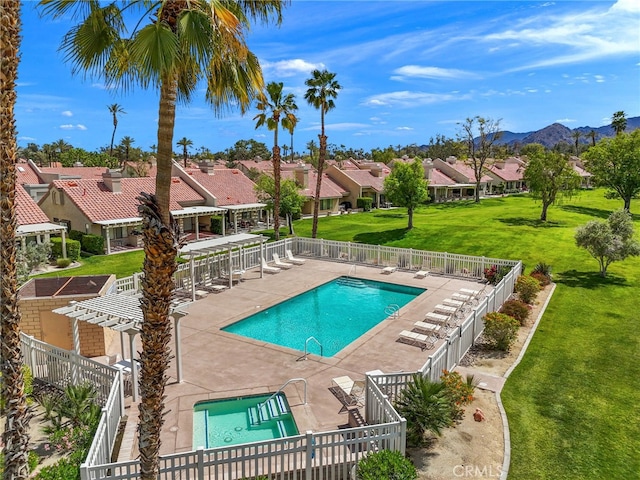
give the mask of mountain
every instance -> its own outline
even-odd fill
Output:
[[[609,125],[598,127],[591,127],[587,126],[571,129],[559,123],[555,123],[534,132],[518,133],[504,131],[501,137],[497,143],[512,145],[517,142],[522,146],[531,143],[539,143],[550,149],[558,143],[566,143],[572,146],[575,141],[573,137],[574,132],[580,132],[582,136],[579,140],[580,143],[585,144],[591,141],[587,136],[592,130],[596,132],[596,140],[606,137],[611,137],[615,135],[613,128]],[[640,128],[640,117],[627,118],[627,132]]]

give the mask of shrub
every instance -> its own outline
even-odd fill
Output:
[[[84,232],[76,230],[70,230],[68,234],[68,238],[81,242],[82,238],[85,234]]]
[[[487,280],[489,284],[493,285],[497,285],[501,281],[504,276],[508,274],[512,267],[506,266],[500,266],[495,265],[484,269],[484,276]]]
[[[528,304],[531,304],[535,301],[537,294],[540,290],[540,284],[538,280],[530,276],[524,275],[520,275],[516,281],[515,290],[518,293],[520,300]]]
[[[439,436],[443,428],[451,426],[453,422],[453,416],[450,401],[446,394],[445,385],[441,382],[433,382],[420,374],[414,374],[412,379],[399,394],[395,404],[397,410],[407,421],[407,446],[420,446],[426,443],[425,434],[429,432]]]
[[[66,247],[67,257],[73,261],[77,261],[80,257],[80,252],[81,250],[79,241],[74,240],[67,238],[66,241]],[[61,237],[51,237],[51,252],[54,258],[58,258],[62,257],[62,241]]]
[[[551,266],[543,262],[538,262],[535,266],[532,272],[533,273],[540,273],[552,279]]]
[[[458,421],[462,419],[464,415],[464,410],[462,407],[469,404],[474,400],[474,395],[475,387],[472,375],[467,376],[466,380],[463,380],[460,374],[456,372],[451,372],[443,369],[443,373],[440,379],[444,385],[446,394],[450,401],[452,410],[453,420]]]
[[[361,197],[357,198],[356,203],[358,209],[362,209],[366,212],[371,210],[373,201],[373,199],[368,197]]]
[[[500,309],[500,313],[502,313],[512,317],[519,321],[520,325],[523,326],[525,325],[530,313],[530,307],[524,302],[520,300],[507,300]]]
[[[212,233],[221,235],[222,233],[223,218],[218,216],[213,216],[212,215],[210,224],[211,226],[211,231]]]
[[[539,272],[532,272],[530,275],[531,277],[536,279],[541,287],[545,287],[551,283],[551,278]]]
[[[104,237],[98,235],[88,234],[83,236],[81,241],[82,249],[87,252],[100,255],[104,253]]]
[[[414,480],[419,478],[415,467],[410,460],[405,457],[398,451],[381,450],[366,455],[358,462],[356,470],[356,478],[359,480],[379,480],[383,479],[402,480]]]
[[[518,330],[520,326],[519,322],[514,318],[505,314],[497,312],[492,312],[485,315],[483,318],[485,325],[484,336],[491,348],[503,351],[508,351],[513,343],[516,339]]]
[[[64,268],[68,267],[71,263],[71,259],[69,258],[57,258],[56,263],[57,267],[60,268]]]

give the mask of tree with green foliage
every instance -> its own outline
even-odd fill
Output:
[[[493,153],[493,146],[501,137],[503,132],[500,129],[500,119],[496,120],[478,116],[471,118],[467,118],[463,124],[461,124],[460,140],[466,144],[468,157],[466,162],[472,169],[474,174],[475,190],[475,201],[477,204],[480,200],[480,188],[482,177],[486,168],[489,166],[489,159]]]
[[[359,480],[379,480],[383,479],[390,480],[414,480],[418,478],[418,474],[415,467],[412,462],[399,451],[383,450],[372,452],[361,458],[356,467],[356,478]]]
[[[271,160],[271,153],[265,143],[257,141],[253,139],[241,140],[235,142],[234,146],[227,149],[225,153],[229,161],[234,162],[242,160],[252,160],[258,157],[264,160]]]
[[[520,152],[521,156],[528,156],[526,157],[537,155],[542,155],[548,150],[544,145],[537,143],[530,143],[521,147]]]
[[[79,22],[63,37],[61,50],[75,72],[102,78],[108,87],[130,91],[134,86],[151,87],[159,92],[157,156],[157,170],[154,194],[142,192],[138,198],[145,252],[141,305],[144,319],[141,326],[142,351],[140,357],[141,372],[138,433],[140,460],[140,473],[142,480],[157,480],[159,470],[160,434],[163,423],[166,375],[170,359],[171,324],[169,314],[174,288],[173,275],[177,268],[176,261],[180,230],[170,211],[169,201],[172,170],[173,140],[177,101],[188,102],[204,82],[206,99],[218,114],[232,107],[244,114],[261,91],[264,83],[258,59],[248,48],[245,39],[251,20],[266,22],[273,18],[280,23],[284,1],[272,0],[239,2],[206,0],[190,1],[159,0],[152,2],[146,0],[73,2],[65,0],[40,0],[44,15],[55,18],[70,17]]]
[[[623,208],[611,213],[606,222],[594,220],[578,228],[575,237],[576,245],[587,250],[598,262],[600,266],[600,276],[605,277],[609,265],[615,261],[622,261],[628,257],[640,255],[640,243],[634,239],[634,229],[631,214]]]
[[[292,221],[293,217],[301,213],[305,201],[305,197],[299,194],[299,187],[295,181],[290,179],[281,180],[280,191],[280,213],[286,217],[290,235],[294,234]],[[267,208],[273,209],[275,194],[275,182],[272,176],[262,174],[257,178],[255,189],[258,199],[267,204]]]
[[[548,207],[556,203],[561,197],[565,196],[570,197],[580,186],[581,181],[580,176],[576,173],[566,157],[554,152],[549,151],[541,154],[535,153],[529,157],[523,177],[531,193],[532,197],[542,202],[542,211],[540,217],[540,221],[547,221],[547,215]]]
[[[278,142],[279,128],[281,124],[283,128],[291,131],[295,126],[297,122],[297,118],[294,113],[298,108],[295,102],[295,95],[291,93],[283,95],[283,83],[270,82],[266,87],[258,102],[257,109],[261,112],[253,118],[256,120],[256,129],[264,125],[270,130],[274,132],[273,159],[272,158],[274,187],[273,198],[274,228],[275,240],[279,240],[280,214],[281,164],[280,148]]]
[[[371,150],[371,154],[373,161],[388,164],[396,157],[396,153],[394,149],[390,146],[384,149],[375,148]]]
[[[612,138],[605,138],[598,142],[596,146],[590,148],[583,156],[586,169],[593,174],[596,184],[607,187],[606,198],[613,198],[620,197],[624,202],[624,209],[630,212],[631,200],[640,196],[640,128],[628,134],[623,132]]]
[[[617,135],[624,133],[627,127],[627,122],[626,115],[624,111],[618,111],[613,114],[612,119],[611,125]]]
[[[412,379],[398,395],[395,406],[399,414],[407,420],[407,445],[412,446],[420,446],[425,444],[427,432],[440,436],[443,429],[453,425],[451,405],[444,382],[433,382],[427,377],[416,372]]]
[[[319,154],[317,168],[318,172],[314,203],[312,230],[312,238],[316,238],[317,232],[322,178],[327,151],[327,137],[325,134],[325,116],[327,112],[335,108],[335,104],[334,100],[337,96],[339,91],[342,87],[335,79],[336,74],[328,72],[326,69],[321,71],[316,69],[312,73],[312,77],[306,80],[305,84],[308,88],[304,96],[309,104],[320,111],[321,115],[321,132],[319,135]]]
[[[415,209],[421,204],[427,200],[428,196],[427,186],[428,182],[424,177],[424,169],[421,162],[415,160],[411,163],[399,162],[395,163],[391,172],[384,180],[384,191],[385,197],[395,205],[408,208],[408,229],[413,229],[413,214]]]

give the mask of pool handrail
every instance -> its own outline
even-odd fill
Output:
[[[273,398],[283,390],[289,383],[298,381],[302,381],[304,384],[304,405],[308,404],[307,403],[307,380],[304,378],[292,378],[286,382],[275,392],[268,398],[263,402],[262,402],[257,405],[258,409],[265,405]]]
[[[307,350],[309,341],[312,340],[320,347],[320,355],[322,358],[323,354],[323,345],[313,336],[311,336],[305,340],[305,345],[304,354],[302,358],[304,360],[306,360],[308,355],[308,351]]]

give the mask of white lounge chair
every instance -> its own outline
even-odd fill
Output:
[[[364,400],[365,389],[364,391],[365,384],[361,381],[354,381],[348,376],[340,376],[332,379],[332,385],[331,390],[341,401],[343,405],[341,412],[345,410],[349,407],[355,406],[360,407],[364,406],[365,398]]]
[[[420,332],[424,332],[428,334],[432,334],[440,336],[444,334],[444,329],[441,325],[437,325],[432,323],[418,321],[414,323],[414,328],[420,331]]]
[[[387,266],[382,269],[382,273],[385,274],[390,274],[396,271],[397,267],[395,266]]]
[[[419,270],[421,271],[417,271],[414,276],[416,278],[425,278],[429,273],[430,272],[423,270]]]
[[[452,299],[460,301],[468,302],[472,300],[472,296],[459,293],[456,292],[451,295]]]
[[[456,312],[458,308],[457,307],[449,306],[441,304],[437,304],[436,306],[435,304],[434,310],[436,313],[440,313],[448,315],[454,315]]]
[[[281,269],[276,267],[272,267],[268,265],[264,258],[261,258],[261,262],[262,270],[266,273],[274,274],[279,273],[280,273]]]
[[[459,308],[463,308],[465,304],[465,301],[447,298],[442,301],[442,304],[450,306]]]
[[[201,278],[201,283],[196,286],[210,292],[216,293],[220,293],[221,291],[225,290],[229,287],[224,285],[214,283],[209,273],[205,272]]]
[[[294,257],[292,251],[288,249],[285,250],[286,260],[289,262],[296,265],[301,265],[305,263],[307,261],[304,259]]]
[[[433,348],[436,342],[436,338],[430,335],[426,335],[410,331],[404,330],[399,333],[400,339],[412,345],[419,346],[422,350],[429,349]]]
[[[279,268],[284,269],[289,269],[293,267],[293,264],[284,262],[281,261],[278,254],[277,253],[273,253],[273,255],[274,265]]]
[[[444,324],[448,321],[449,321],[450,317],[449,315],[444,315],[432,312],[428,312],[425,316],[426,319],[437,323]]]

